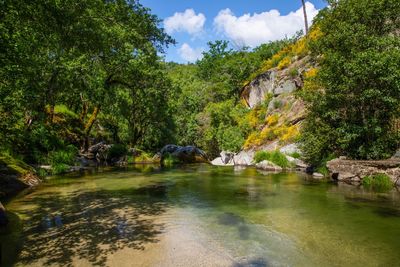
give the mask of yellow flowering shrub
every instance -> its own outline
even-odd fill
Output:
[[[318,69],[316,68],[312,68],[310,69],[306,72],[304,74],[305,79],[309,79],[313,78],[317,75],[318,71]]]
[[[277,124],[279,119],[279,114],[272,114],[274,115],[270,115],[266,118],[266,122],[269,126],[273,126]]]
[[[279,62],[278,66],[277,66],[279,70],[281,70],[287,68],[291,63],[291,56],[287,56],[285,57]]]

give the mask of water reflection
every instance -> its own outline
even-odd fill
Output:
[[[171,230],[179,237],[189,232],[188,243],[180,245],[191,253],[192,259],[197,259],[196,250],[200,236],[208,236],[205,240],[217,243],[215,247],[222,249],[234,263],[225,266],[339,266],[378,265],[392,266],[397,262],[396,253],[400,247],[400,242],[397,237],[400,233],[400,198],[398,193],[378,194],[358,188],[313,181],[295,173],[260,173],[254,169],[220,168],[203,165],[190,165],[177,169],[160,169],[149,166],[140,169],[133,167],[102,170],[97,174],[78,177],[63,176],[51,181],[38,190],[11,203],[10,210],[17,212],[24,223],[24,229],[14,230],[13,241],[22,239],[22,248],[17,263],[23,265],[40,265],[74,266],[76,259],[86,259],[89,266],[109,266],[108,257],[126,249],[144,252],[151,245],[162,244],[163,251],[171,251],[169,257],[174,258],[179,252],[162,238]],[[183,261],[182,266],[195,265],[196,261]],[[20,246],[13,244],[13,249],[18,250]],[[7,242],[0,236],[1,243]],[[131,259],[124,259],[129,263]]]

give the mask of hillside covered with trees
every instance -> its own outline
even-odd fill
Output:
[[[0,152],[34,165],[48,164],[58,166],[61,172],[66,165],[72,165],[78,153],[85,153],[90,146],[101,141],[115,145],[113,154],[126,154],[129,148],[141,149],[153,154],[166,144],[194,145],[202,149],[211,157],[215,157],[223,150],[238,152],[244,149],[256,148],[274,140],[290,143],[300,142],[305,161],[316,166],[328,158],[335,156],[347,156],[354,159],[379,159],[391,157],[399,146],[400,56],[399,20],[400,4],[397,0],[351,0],[329,1],[329,6],[320,12],[306,37],[301,33],[291,38],[264,44],[253,49],[248,48],[234,49],[228,41],[211,42],[202,59],[193,64],[180,64],[163,61],[163,50],[176,42],[161,28],[158,18],[136,1],[109,1],[95,0],[73,1],[34,1],[1,1],[0,102]],[[289,77],[299,79],[302,88],[292,95],[293,100],[304,103],[306,112],[305,121],[295,127],[281,119],[285,112],[284,102],[272,100],[274,95],[266,96],[257,106],[250,108],[243,97],[243,89],[256,78],[271,69],[282,71]],[[306,67],[297,63],[306,58]]]

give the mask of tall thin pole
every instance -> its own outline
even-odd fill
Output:
[[[308,32],[308,22],[306,9],[305,0],[302,0],[303,10],[304,15],[305,27],[305,33],[307,36]]]

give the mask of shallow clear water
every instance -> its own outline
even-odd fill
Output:
[[[384,194],[373,193],[356,187],[320,182],[314,182],[302,174],[290,173],[273,174],[259,172],[252,168],[215,167],[206,165],[193,165],[175,169],[161,170],[149,165],[118,169],[105,169],[84,174],[53,177],[34,191],[24,193],[6,204],[13,225],[5,232],[0,235],[3,265],[30,266],[260,266],[400,266],[400,193],[394,191]]]

